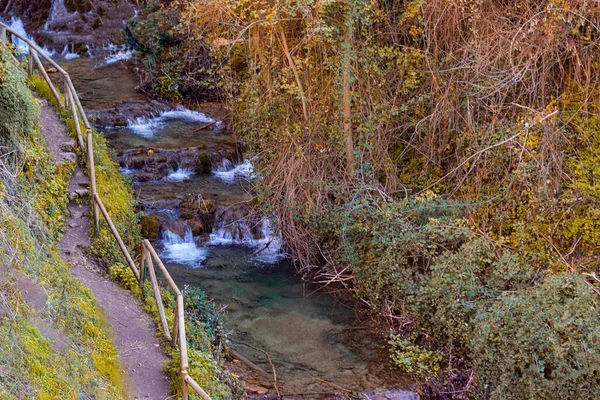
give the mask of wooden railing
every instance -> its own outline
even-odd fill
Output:
[[[100,212],[104,218],[130,268],[142,289],[146,279],[146,270],[150,276],[155,299],[160,317],[164,337],[174,346],[179,345],[182,395],[183,400],[188,400],[190,387],[205,400],[212,400],[209,396],[188,373],[188,360],[183,295],[175,283],[155,250],[149,241],[144,239],[141,245],[141,256],[140,269],[137,268],[120,235],[97,192],[96,187],[92,130],[73,84],[67,72],[34,43],[6,25],[0,22],[0,45],[5,45],[7,41],[7,32],[20,39],[28,45],[27,59],[28,67],[28,75],[32,75],[36,66],[48,85],[58,104],[71,113],[76,130],[79,147],[84,155],[87,149],[87,160],[89,169],[90,187],[92,199],[95,235],[100,233]],[[155,264],[176,296],[175,311],[172,328],[170,329],[166,318],[155,269]],[[64,102],[49,76],[41,60],[40,56],[57,70],[63,76],[64,92]],[[80,121],[82,121],[86,131],[86,139],[85,143],[81,130]]]

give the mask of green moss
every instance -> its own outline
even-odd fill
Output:
[[[0,49],[2,80],[0,84],[0,98],[8,100],[0,102],[0,110],[6,112],[12,98],[21,102],[17,108],[9,110],[10,117],[1,123],[4,142],[10,150],[2,161],[0,200],[0,264],[9,266],[8,275],[23,273],[44,290],[48,297],[45,311],[35,313],[24,303],[19,301],[20,295],[10,280],[0,288],[12,302],[10,315],[0,317],[0,336],[10,339],[0,341],[0,356],[4,370],[9,371],[6,379],[0,379],[0,392],[3,398],[21,398],[26,397],[43,399],[74,398],[122,399],[122,384],[119,363],[105,323],[91,293],[71,274],[69,266],[60,258],[56,245],[65,221],[67,200],[66,191],[69,179],[74,166],[70,164],[54,165],[39,126],[39,107],[28,88],[26,74],[8,59],[5,50]],[[68,344],[65,350],[53,349],[50,342],[33,325],[32,320],[45,322],[67,337]]]
[[[141,232],[144,238],[155,239],[157,238],[159,226],[158,225],[158,220],[155,215],[149,214],[150,215],[145,215],[140,219],[141,227]]]
[[[138,258],[137,250],[142,238],[142,228],[152,228],[153,221],[141,226],[135,207],[133,192],[126,177],[121,174],[103,135],[92,129],[96,173],[97,191],[133,258]],[[105,265],[111,278],[144,299],[144,309],[152,315],[159,329],[162,329],[158,312],[150,282],[146,281],[142,292],[137,280],[128,266],[108,226],[101,216],[101,225],[100,234],[92,240],[91,253]],[[214,347],[204,347],[200,350],[194,350],[195,342],[205,334],[197,330],[198,336],[187,338],[191,349],[188,355],[190,366],[190,373],[214,399],[231,399],[231,391],[221,379],[221,365],[214,360]],[[111,379],[116,379],[119,375],[118,369],[113,368],[113,359],[110,355],[108,343],[102,341],[96,348],[99,352],[94,352],[89,356],[95,368]],[[179,357],[177,350],[164,343],[171,358],[167,373],[170,377],[173,390],[180,391],[181,379],[179,367]],[[175,300],[171,293],[161,287],[161,293],[168,323],[172,326]],[[34,76],[31,81],[37,91],[51,102],[52,95],[44,80]],[[53,101],[59,113],[66,122],[72,137],[76,135],[75,126],[69,114],[61,110],[56,101]],[[81,322],[80,326],[87,337],[93,338],[103,333],[94,328],[98,325]],[[192,330],[193,322],[186,321],[186,329]],[[83,123],[80,128],[85,132]]]
[[[211,162],[209,157],[207,154],[203,152],[204,153],[199,153],[198,158],[198,163],[196,167],[196,172],[199,173],[209,173],[211,170]]]

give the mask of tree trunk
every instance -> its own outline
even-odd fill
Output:
[[[352,21],[348,19],[344,41],[344,55],[343,78],[343,131],[345,135],[346,161],[347,174],[351,176],[354,171],[355,165],[354,148],[351,117],[351,70],[352,44],[353,36]]]

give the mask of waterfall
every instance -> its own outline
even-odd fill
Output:
[[[266,264],[273,264],[278,262],[285,258],[284,254],[281,252],[282,242],[281,234],[274,234],[271,228],[271,221],[267,218],[263,218],[254,224],[246,218],[238,218],[232,221],[226,217],[227,213],[218,213],[216,221],[208,243],[209,246],[221,246],[236,245],[248,247],[256,251],[255,259]]]
[[[43,27],[43,31],[50,31],[52,30],[50,26],[53,22],[59,19],[66,20],[78,13],[69,13],[64,3],[64,0],[52,0],[52,6],[50,14],[46,22]]]
[[[221,164],[216,171],[212,173],[226,183],[234,183],[237,177],[242,177],[248,179],[253,179],[253,167],[249,160],[244,160],[242,164],[234,165],[229,159],[224,159]]]
[[[13,30],[19,34],[25,37],[32,42],[37,45],[33,37],[27,33],[25,29],[24,24],[20,18],[16,17],[12,17],[10,22],[5,24]],[[13,35],[12,42],[15,48],[20,54],[24,54],[28,52],[29,47],[27,43]],[[50,56],[54,56],[55,52],[46,48],[45,46],[39,46],[46,55]]]
[[[168,111],[160,113],[159,116],[147,118],[143,117],[139,117],[132,121],[128,121],[127,127],[132,131],[137,134],[144,137],[151,138],[155,134],[157,130],[165,126],[165,123],[170,120],[181,120],[189,122],[208,123],[212,122],[215,120],[204,113],[186,109],[179,105],[176,110]]]
[[[68,43],[64,48],[62,53],[61,54],[66,60],[70,60],[75,59],[80,57],[80,55],[72,52],[72,48],[70,52]]]
[[[194,240],[191,230],[188,227],[183,237],[171,231],[167,230],[163,232],[162,242],[164,249],[161,255],[166,261],[184,265],[191,267],[200,267],[201,262],[205,260],[207,251],[205,249],[198,247]]]
[[[128,49],[126,45],[124,45],[114,53],[106,57],[105,58],[105,64],[108,65],[116,63],[120,61],[126,61],[130,59],[133,55],[134,51],[130,49]]]
[[[179,182],[184,181],[190,179],[193,174],[194,176],[194,171],[190,169],[186,168],[182,168],[180,164],[178,162],[178,168],[179,169],[170,171],[168,175],[163,179],[171,181],[177,181]]]

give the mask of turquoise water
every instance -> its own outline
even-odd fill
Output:
[[[166,262],[168,269],[179,286],[196,286],[202,288],[219,308],[224,308],[225,327],[233,341],[247,343],[269,353],[277,371],[280,391],[284,394],[318,396],[336,391],[332,384],[354,391],[395,386],[404,379],[389,368],[385,350],[379,347],[381,341],[355,325],[354,313],[313,285],[304,283],[288,260],[266,265],[256,257],[256,248],[238,245],[219,246],[207,244],[209,237],[185,239],[174,251],[191,252],[180,257],[187,262]],[[131,148],[160,147],[174,149],[204,145],[214,148],[230,148],[236,144],[233,136],[217,132],[193,133],[197,128],[207,124],[201,117],[193,118],[172,114],[173,118],[138,121],[123,129],[106,131],[107,140],[118,153]],[[236,178],[228,183],[213,174],[195,174],[182,181],[157,180],[153,182],[133,183],[137,198],[153,212],[177,219],[178,209],[164,210],[152,209],[153,204],[174,204],[189,194],[200,195],[226,207],[252,201],[251,184],[246,178]],[[135,80],[130,71],[117,64],[85,74],[93,61],[75,60],[67,65],[76,87],[89,87],[92,92],[84,94],[84,106],[97,109],[130,98],[140,98],[137,94],[133,95]],[[263,353],[246,346],[231,342],[231,346],[269,372],[270,366]],[[269,386],[273,383],[254,374],[234,362],[227,366],[249,384]],[[154,243],[159,250],[163,243]]]

